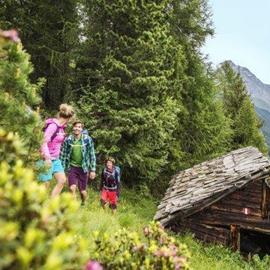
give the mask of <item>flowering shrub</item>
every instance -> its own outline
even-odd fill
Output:
[[[96,247],[93,255],[94,259],[99,261],[106,270],[115,269],[135,269],[133,270],[142,269],[168,269],[166,270],[175,269],[189,269],[188,263],[189,253],[185,245],[179,243],[172,237],[167,234],[159,223],[152,222],[149,226],[144,229],[144,233],[146,241],[142,241],[137,233],[124,230],[119,231],[112,237],[110,237],[106,234],[95,233],[95,241]]]
[[[44,270],[81,269],[81,265],[85,264],[85,253],[86,247],[84,241],[76,236],[74,226],[79,205],[74,201],[70,194],[64,194],[56,198],[48,200],[46,189],[35,181],[33,170],[25,168],[22,160],[29,160],[29,155],[34,153],[33,149],[40,143],[39,136],[41,130],[38,112],[33,109],[39,104],[40,99],[37,93],[42,85],[41,81],[37,84],[32,84],[29,78],[32,71],[32,66],[29,60],[29,55],[24,52],[16,30],[6,31],[0,31],[0,110],[1,114],[0,125],[10,132],[0,129],[0,269],[35,269]]]
[[[20,144],[14,135],[0,130],[0,152],[5,153],[5,157],[9,162],[2,160],[0,163],[0,247],[0,269],[35,269],[44,270],[81,269],[81,265],[85,264],[85,253],[86,247],[84,241],[75,235],[74,221],[79,205],[72,198],[70,194],[65,194],[53,199],[47,200],[47,192],[43,186],[34,181],[34,175],[32,170],[24,168],[22,161],[14,159],[21,151]]]

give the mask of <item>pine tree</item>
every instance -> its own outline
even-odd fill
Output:
[[[86,89],[84,95],[80,100],[81,114],[90,128],[93,136],[97,142],[97,150],[101,159],[107,154],[114,155],[124,167],[125,178],[129,182],[152,181],[157,178],[163,167],[167,164],[168,150],[173,139],[172,134],[177,123],[177,116],[181,109],[181,102],[173,98],[177,95],[173,78],[175,71],[175,57],[180,50],[170,34],[165,12],[168,6],[169,1],[85,1],[86,13],[86,41],[82,44],[83,50],[80,54],[84,61],[76,61],[81,85]]]
[[[173,15],[169,18],[171,31],[175,40],[181,45],[183,52],[183,57],[179,59],[183,70],[180,75],[179,85],[180,97],[183,103],[185,113],[179,118],[176,132],[174,134],[176,144],[175,149],[181,149],[181,156],[177,158],[172,158],[172,170],[183,169],[202,161],[219,155],[227,151],[230,143],[229,139],[231,132],[228,118],[224,114],[221,103],[217,96],[217,92],[214,85],[212,71],[206,64],[200,52],[200,48],[203,44],[207,36],[213,33],[211,18],[208,6],[208,1],[202,0],[181,1],[173,0],[171,6]]]
[[[212,25],[212,20],[211,11],[209,8],[209,0],[173,0],[171,4],[172,12],[172,16],[169,16],[168,18],[170,22],[172,32],[177,40],[178,39],[182,46],[189,47],[188,49],[193,51],[198,49],[204,44],[206,37],[213,34],[214,32]]]
[[[187,72],[188,76],[183,88],[182,97],[183,103],[187,112],[180,120],[180,127],[179,134],[182,147],[185,154],[183,157],[184,167],[188,167],[195,164],[222,154],[229,150],[231,132],[230,125],[230,120],[225,115],[215,87],[211,73],[206,67],[199,55],[194,52],[189,58]]]
[[[34,72],[30,75],[33,82],[42,77],[47,80],[42,90],[42,95],[43,101],[47,109],[57,109],[59,104],[64,100],[65,96],[69,95],[73,78],[73,52],[78,42],[78,4],[78,0],[53,1],[49,0],[27,1],[6,1],[0,0],[0,28],[5,29],[15,28],[19,31],[24,47],[31,56],[31,60],[34,66]]]
[[[247,92],[246,87],[240,75],[234,72],[229,62],[225,61],[220,67],[217,72],[218,84],[223,96],[223,100],[224,108],[226,114],[231,120],[231,127],[233,131],[232,138],[232,144],[231,148],[235,149],[246,146],[254,146],[261,150],[263,153],[267,153],[267,146],[263,135],[260,129],[262,125],[261,122],[257,116],[254,107],[249,96]]]

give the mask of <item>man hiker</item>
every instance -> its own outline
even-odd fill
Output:
[[[101,204],[104,209],[107,202],[108,204],[109,202],[109,206],[112,210],[115,213],[117,206],[118,197],[120,181],[120,172],[115,165],[115,160],[111,157],[110,157],[105,160],[105,167],[103,170],[101,177],[100,192],[101,190]]]
[[[67,173],[68,179],[69,188],[75,198],[76,196],[76,190],[78,186],[81,197],[82,205],[84,205],[87,195],[87,190],[88,174],[90,179],[94,179],[96,175],[96,160],[93,140],[89,135],[81,133],[84,127],[82,122],[78,120],[73,123],[73,134],[69,135],[65,140],[62,146],[60,156],[61,161],[64,168]]]

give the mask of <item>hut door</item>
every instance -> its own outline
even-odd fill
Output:
[[[269,178],[264,181],[263,180],[262,189],[262,193],[261,210],[262,218],[268,218],[269,212],[270,193],[270,190],[268,184],[270,181],[270,179]]]

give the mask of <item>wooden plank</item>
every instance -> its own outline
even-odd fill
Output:
[[[264,232],[270,234],[270,222],[269,220],[265,220],[259,217],[250,215],[248,216],[244,214],[238,214],[232,213],[228,214],[218,210],[207,210],[209,211],[204,211],[200,213],[193,217],[189,217],[190,221],[196,220],[194,221],[199,222],[211,225],[224,225],[222,226],[233,224],[231,223],[241,226],[241,228]]]
[[[245,211],[249,213],[249,215],[260,217],[261,217],[261,213],[260,209],[255,209],[243,207],[235,207],[237,206],[231,207],[231,208],[225,205],[214,205],[216,206],[211,206],[211,209],[216,210],[218,210],[224,212],[224,215],[229,215],[231,213],[239,214],[243,214]]]
[[[269,188],[265,182],[263,182],[262,189],[262,193],[261,206],[261,210],[262,218],[268,218],[269,210],[268,205],[269,207],[270,196],[270,192]]]
[[[240,200],[245,202],[249,202],[257,204],[260,206],[261,198],[261,193],[255,194],[250,194],[238,192],[234,193],[236,192],[230,194],[221,201],[224,201],[235,200],[239,201]]]
[[[225,236],[229,236],[230,232],[228,228],[227,228],[212,226],[205,224],[193,222],[188,222],[190,221],[186,220],[179,224],[184,227],[190,228],[193,230],[197,230],[201,232],[206,232],[211,235],[215,236],[216,235]]]
[[[200,213],[200,214],[196,216],[202,220],[207,220],[208,218],[212,218],[217,220],[218,223],[218,221],[222,222],[227,220],[228,221],[234,220],[253,223],[259,223],[266,226],[270,226],[270,221],[262,219],[260,216],[252,215],[252,213],[248,214],[249,213],[244,213],[244,211],[241,213],[231,213],[229,216],[227,212],[226,212],[215,209],[209,209],[206,211],[204,211]]]
[[[218,236],[217,235],[213,236],[212,236],[208,234],[198,232],[194,232],[195,237],[204,242],[209,243],[213,243],[217,244],[228,245],[229,241],[229,238],[221,238]]]
[[[238,202],[236,199],[231,199],[233,200],[225,200],[221,202],[218,202],[210,206],[209,208],[213,208],[220,207],[230,209],[237,209],[242,208],[240,209],[247,208],[252,209],[256,212],[260,213],[261,216],[261,210],[260,203],[256,202],[250,202],[246,200],[240,200],[239,198]]]
[[[223,243],[225,241],[228,242],[230,241],[230,236],[229,231],[225,234],[226,233],[215,232],[214,227],[211,228],[213,229],[207,229],[207,230],[200,228],[196,227],[198,228],[190,228],[193,233],[202,234],[200,235],[205,235],[209,238],[222,240]]]
[[[204,224],[201,224],[191,223],[185,220],[183,223],[179,223],[174,231],[178,232],[182,232],[189,231],[195,234],[195,237],[199,238],[201,240],[206,242],[219,243],[227,245],[229,243],[230,239],[230,230],[227,228],[221,228]]]
[[[249,195],[245,194],[247,193],[242,193],[236,192],[238,193],[234,193],[223,199],[222,202],[224,199],[229,200],[240,200],[242,201],[254,203],[260,206],[261,198],[261,193]]]
[[[260,182],[260,185],[251,185],[249,188],[249,185],[242,190],[244,193],[249,194],[260,194],[261,192],[261,186],[262,186]]]
[[[240,250],[240,226],[238,225],[232,224],[230,225],[231,237],[231,246],[234,251]]]
[[[235,207],[236,209],[239,208],[248,208],[256,210],[254,211],[260,213],[261,213],[261,210],[260,201],[256,202],[249,202],[249,201],[245,199],[246,200],[241,199],[237,200],[238,199],[231,199],[227,198],[220,201],[216,203],[209,207],[211,208],[212,206],[215,207],[219,207],[223,205],[225,209],[225,207],[232,209]]]
[[[243,191],[249,193],[259,193],[261,192],[262,180],[261,181],[257,181],[257,183],[253,183],[249,184],[245,187]]]

